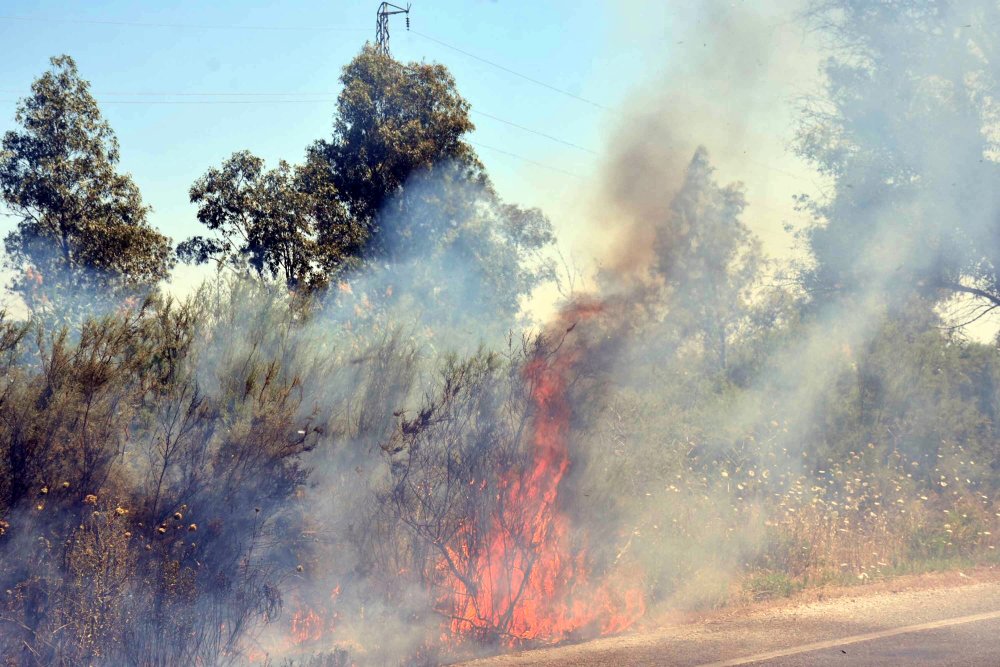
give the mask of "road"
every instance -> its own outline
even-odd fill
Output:
[[[709,614],[693,621],[572,645],[514,653],[465,663],[470,667],[508,667],[534,664],[543,667],[593,667],[608,665],[702,667],[723,667],[771,665],[783,667],[839,665],[1000,666],[1000,572],[982,571],[967,575],[929,577],[838,591],[829,595],[811,593],[813,599],[788,601]]]

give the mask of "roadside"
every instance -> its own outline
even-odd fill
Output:
[[[920,624],[936,624],[945,620],[1000,612],[1000,569],[991,567],[966,571],[903,576],[887,581],[858,586],[809,589],[785,599],[747,604],[701,614],[673,614],[657,619],[658,627],[652,622],[630,634],[604,638],[578,644],[519,652],[463,663],[472,667],[506,667],[516,665],[542,665],[549,667],[576,665],[666,665],[749,664],[738,659],[826,642],[833,646],[845,638],[855,638]],[[836,655],[851,655],[860,642],[836,649]],[[891,664],[918,663],[911,654],[908,660]],[[991,650],[999,642],[989,642],[984,650]],[[1000,619],[989,622],[1000,629]]]

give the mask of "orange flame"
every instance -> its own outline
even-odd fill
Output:
[[[292,641],[296,644],[302,644],[307,642],[316,641],[322,638],[325,624],[323,620],[316,612],[311,609],[306,609],[295,612],[291,620],[291,635]]]
[[[484,530],[483,548],[469,554],[467,543],[459,548],[446,547],[447,556],[437,566],[445,590],[438,604],[451,619],[449,629],[453,637],[474,635],[510,644],[529,640],[558,641],[575,633],[604,634],[625,630],[645,612],[642,590],[613,586],[610,579],[600,583],[590,582],[586,549],[573,544],[570,518],[559,509],[559,487],[570,465],[569,447],[571,408],[566,392],[567,380],[582,350],[572,347],[559,352],[553,360],[538,358],[529,363],[524,372],[533,388],[531,397],[535,408],[531,461],[527,470],[512,470],[501,479],[496,509],[486,526],[476,526],[473,519],[462,527],[467,535]],[[600,306],[592,305],[579,308],[574,314],[583,318],[600,312]]]
[[[312,608],[300,604],[298,609],[291,617],[289,636],[292,644],[298,645],[318,641],[323,638],[327,633],[335,630],[340,620],[340,613],[335,609],[342,590],[339,584],[331,590],[328,606],[325,612],[318,612]]]

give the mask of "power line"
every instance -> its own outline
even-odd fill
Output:
[[[134,97],[167,97],[171,96],[184,97],[285,97],[303,96],[314,97],[323,96],[335,99],[338,93],[334,92],[303,92],[298,92],[100,92],[99,96]],[[0,91],[0,92],[17,94],[16,91]],[[316,100],[320,102],[329,100]]]
[[[192,29],[221,30],[287,31],[368,32],[368,28],[353,28],[318,26],[271,26],[237,25],[166,23],[96,20],[48,18],[15,16],[0,16],[0,20],[13,21],[47,23],[78,24],[135,27],[169,28]]]
[[[369,32],[364,28],[353,28],[322,26],[270,26],[172,23],[99,20],[14,16],[1,15],[0,20],[9,21],[132,27],[221,30],[289,31],[334,32]],[[420,32],[411,30],[413,34],[535,84],[603,110],[611,110],[607,106],[521,73],[495,62],[479,56]]]
[[[176,92],[170,93],[141,92],[137,93],[102,93],[102,95],[126,97],[272,97],[305,96],[315,99],[231,100],[194,99],[190,100],[104,100],[101,104],[134,105],[191,105],[304,104],[329,102],[333,99],[316,99],[322,96],[333,96],[337,93],[252,93],[222,92],[204,93]],[[222,30],[343,32],[367,32],[369,29],[320,26],[277,26],[221,25],[70,19],[12,16],[0,16],[0,20],[29,22],[163,28]],[[451,50],[550,90],[603,110],[610,111],[616,110],[597,102],[539,80],[415,30],[410,30],[413,34]],[[472,112],[521,130],[596,156],[596,151],[470,107]],[[538,162],[503,149],[470,141],[474,145],[506,155],[536,166],[579,178],[578,174]],[[759,166],[791,176],[783,170],[750,159]],[[0,100],[0,103],[15,103],[17,100]],[[7,94],[19,94],[14,91],[0,91]]]
[[[238,105],[261,104],[314,104],[333,101],[331,100],[309,99],[268,99],[264,100],[104,100],[99,103],[107,105]]]
[[[275,100],[102,100],[100,104],[115,105],[239,105],[264,104],[313,104],[331,102],[336,99],[277,99]],[[243,97],[266,96],[302,95],[310,96],[333,95],[333,93],[194,93],[147,93],[100,93],[109,96],[188,96],[197,97],[220,96],[238,96]],[[472,112],[522,130],[577,149],[592,155],[600,155],[596,152],[584,147],[470,107]],[[538,162],[496,147],[469,141],[471,144],[513,157],[540,167],[563,173],[570,176],[581,178],[578,174]],[[814,181],[779,168],[753,159],[746,156],[747,161],[768,170],[816,185]],[[14,104],[19,100],[13,99],[0,99],[0,104]],[[17,94],[17,92],[0,90],[0,93]]]
[[[478,147],[494,151],[520,160],[538,167],[561,173],[576,178],[583,178],[581,175],[556,167],[542,163],[509,151],[473,141],[468,141],[468,143]]]
[[[551,135],[535,130],[478,110],[470,108],[472,112],[527,132],[546,138],[550,140],[576,149],[594,155],[598,154],[594,151],[574,143],[560,139]]]
[[[263,100],[206,100],[202,99],[192,100],[102,100],[101,104],[116,105],[136,105],[143,104],[164,105],[235,104],[322,103],[335,101],[335,93],[321,93],[299,92],[277,93],[227,92],[142,92],[127,93],[120,92],[101,92],[99,96],[128,97],[278,97],[288,97],[293,99]],[[595,151],[580,145],[531,128],[480,110],[470,107],[471,112],[549,140],[597,156]],[[311,96],[315,99],[294,99],[295,96]],[[0,90],[0,93],[17,94],[17,91],[7,90]],[[321,99],[320,96],[324,96],[329,99]]]
[[[432,37],[415,30],[411,30],[410,32],[422,38],[438,44],[452,50],[533,83],[603,110],[612,110],[611,108],[589,99],[533,78],[497,63],[481,57]]]
[[[188,29],[219,30],[286,31],[334,32],[368,32],[367,28],[354,28],[323,26],[270,26],[219,24],[198,24],[76,19],[0,15],[0,21],[10,21],[132,27]],[[479,56],[420,32],[411,30],[413,34],[535,84],[603,110],[611,110],[607,106],[521,73],[495,62]]]
[[[0,20],[145,27],[189,28],[202,29],[294,30],[333,31],[364,31],[359,28],[300,27],[218,25],[137,22],[131,21],[114,21],[6,16],[0,16]],[[423,38],[551,90],[605,110],[610,108],[588,99],[527,76],[497,63],[475,55],[430,36],[416,31],[411,31]],[[102,93],[109,96],[160,97],[166,96],[203,97],[227,96],[234,97],[283,97],[287,95],[310,96],[335,95],[333,93],[178,93]],[[324,100],[259,100],[237,101],[211,100],[183,101],[104,101],[105,104],[222,104],[288,103],[305,103]],[[521,130],[594,155],[595,151],[571,142],[476,109],[471,109],[472,112]],[[15,94],[14,91],[0,91]]]
[[[324,100],[185,100],[171,101],[141,100],[139,101],[105,101],[101,104],[137,105],[162,104],[196,105],[203,104],[239,104],[272,103],[276,104],[287,103],[315,103]],[[469,144],[509,156],[529,164],[575,178],[584,178],[578,174],[537,161],[509,151],[482,143],[469,140]],[[14,103],[18,100],[0,100],[0,103]],[[581,147],[577,147],[588,152],[593,152]],[[554,138],[550,137],[554,140],[566,143]],[[530,131],[526,128],[520,128]]]
[[[258,104],[313,104],[334,101],[332,100],[308,99],[266,99],[264,100],[100,100],[100,105],[230,105],[237,104],[241,105]],[[0,100],[0,103],[15,103],[20,100],[6,100]]]

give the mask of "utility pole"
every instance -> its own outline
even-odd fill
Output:
[[[407,4],[406,8],[401,7],[391,3],[382,1],[377,12],[376,35],[376,49],[379,54],[390,56],[389,45],[389,29],[388,24],[389,16],[399,14],[406,14],[406,27],[409,31],[410,23],[409,13],[411,5]]]

